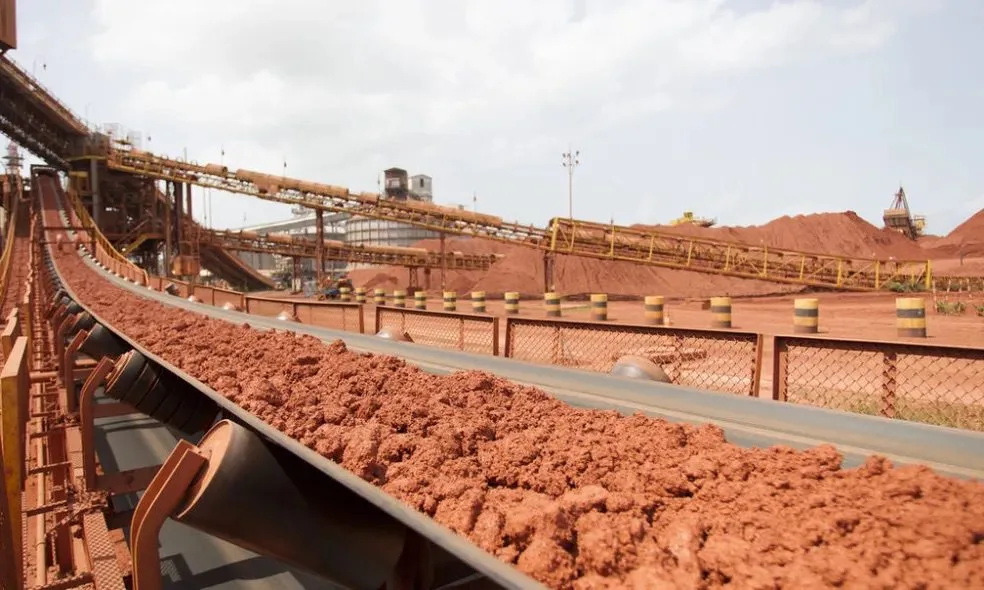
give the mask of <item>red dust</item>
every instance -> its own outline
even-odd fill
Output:
[[[785,448],[743,449],[727,443],[719,427],[677,424],[642,416],[570,407],[533,388],[473,370],[446,376],[431,375],[393,357],[348,352],[341,341],[329,344],[288,332],[263,332],[154,303],[111,285],[89,269],[73,252],[55,253],[66,281],[96,313],[151,350],[281,431],[477,544],[481,548],[554,588],[653,588],[984,587],[984,484],[943,477],[922,466],[892,467],[887,460],[873,456],[859,469],[841,469],[839,454],[829,445],[802,452]]]

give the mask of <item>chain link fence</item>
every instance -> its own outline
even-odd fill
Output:
[[[300,323],[325,328],[360,333],[364,333],[364,321],[363,308],[361,304],[348,302],[314,302],[299,300],[298,301],[247,296],[245,300],[246,306],[246,312],[267,317],[277,317],[284,312],[288,313]]]
[[[744,395],[757,395],[761,360],[761,340],[758,334],[738,331],[720,331],[646,326],[600,322],[527,318],[506,318],[505,356],[519,360],[609,373],[619,358],[631,355],[647,358],[662,367],[673,383],[700,389]]]
[[[405,333],[416,343],[448,349],[487,354],[497,355],[499,350],[499,320],[496,316],[455,312],[429,311],[394,307],[377,306],[375,310],[375,329],[377,333],[384,328],[391,328]]]
[[[812,337],[777,336],[775,340],[773,390],[774,399],[859,413],[980,431],[984,431],[984,349],[952,346],[938,346],[902,343],[836,340]]]

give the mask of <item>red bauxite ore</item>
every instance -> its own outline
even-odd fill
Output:
[[[463,372],[448,376],[433,376],[392,357],[350,353],[341,342],[327,343],[286,332],[263,332],[166,307],[118,289],[87,269],[74,253],[58,254],[69,284],[95,311],[158,354],[295,439],[468,538],[487,551],[554,588],[984,588],[984,484],[945,478],[920,465],[894,468],[883,458],[870,458],[861,469],[839,469],[840,455],[828,445],[802,453],[785,448],[741,449],[726,442],[720,428],[676,424],[652,418],[572,408],[537,390],[480,372]]]

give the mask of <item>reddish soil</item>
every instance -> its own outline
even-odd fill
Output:
[[[571,408],[538,390],[475,371],[443,376],[430,375],[395,358],[351,353],[339,342],[327,345],[309,337],[257,331],[169,308],[110,285],[69,252],[56,253],[66,280],[96,312],[147,347],[285,433],[553,588],[653,588],[984,587],[984,484],[945,478],[920,465],[894,468],[884,459],[871,457],[861,469],[840,469],[840,457],[829,445],[800,453],[786,448],[742,449],[727,443],[718,427],[680,425],[645,417]]]
[[[641,296],[657,293],[667,296],[713,296],[725,293],[735,296],[797,292],[800,287],[761,281],[738,279],[701,273],[645,266],[627,262],[616,262],[569,256],[558,256],[554,268],[554,286],[557,291],[566,294],[599,292],[604,293]],[[543,253],[537,250],[475,238],[447,239],[446,249],[478,253],[498,253],[506,256],[487,271],[448,271],[446,278],[446,289],[458,292],[460,297],[472,291],[485,291],[490,297],[513,291],[532,296],[541,296],[544,291],[543,274]],[[383,267],[353,271],[350,276],[356,285],[390,290],[407,288],[410,273],[404,268]],[[429,291],[437,293],[441,290],[439,270],[431,272]],[[439,251],[436,240],[419,242],[415,246]]]
[[[966,257],[977,257],[984,256],[984,209],[982,209],[953,230],[947,236],[933,240],[927,240],[923,247],[928,249],[936,257],[958,257],[962,255]]]
[[[704,228],[692,225],[664,226],[633,226],[642,229],[651,229],[674,234],[740,242],[755,245],[763,244],[773,247],[798,251],[864,258],[888,258],[920,260],[925,258],[925,254],[920,247],[897,232],[877,227],[861,218],[853,211],[838,213],[826,213],[780,217],[761,226]]]

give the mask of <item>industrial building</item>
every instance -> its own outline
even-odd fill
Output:
[[[351,245],[408,247],[421,240],[440,237],[436,232],[397,222],[339,214],[325,217],[325,239],[342,241]],[[399,168],[390,168],[383,172],[383,193],[387,199],[433,202],[433,181],[430,176],[422,174],[410,176],[406,170]],[[245,227],[240,229],[264,235],[274,233],[286,233],[295,235],[315,235],[315,214],[306,208],[293,209],[294,217],[288,220]],[[291,262],[271,254],[246,252],[239,252],[239,257],[256,269],[268,275],[276,271],[290,268]],[[328,261],[326,265],[327,270],[337,272],[370,266],[362,264],[345,265],[341,263]],[[314,260],[302,260],[302,271],[314,273]]]

